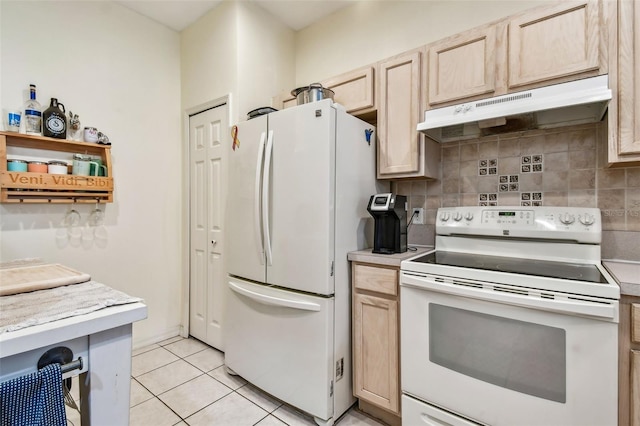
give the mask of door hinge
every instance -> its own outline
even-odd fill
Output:
[[[334,392],[334,384],[333,380],[331,380],[330,385],[330,395],[328,396],[332,397]]]
[[[333,277],[334,275],[334,261],[331,262],[330,272],[330,276]]]

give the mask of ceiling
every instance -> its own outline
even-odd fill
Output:
[[[216,6],[224,0],[131,0],[116,2],[179,32],[187,27]],[[353,4],[356,0],[241,0],[255,3],[269,12],[290,28],[297,31],[338,10]]]

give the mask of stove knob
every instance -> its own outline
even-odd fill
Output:
[[[579,219],[580,221],[583,225],[588,226],[593,225],[595,221],[595,217],[593,215],[589,214],[585,214],[584,216],[579,216]]]
[[[560,216],[560,220],[562,224],[568,225],[572,224],[575,220],[575,218],[574,216],[569,214],[570,213],[565,213],[565,214]]]
[[[460,212],[455,212],[454,217],[453,215],[453,219],[457,222],[461,220],[463,216],[462,215]]]
[[[442,212],[440,216],[441,221],[445,222],[449,220],[450,216],[448,212]]]
[[[465,218],[468,222],[469,221],[473,220],[473,213],[471,212],[467,212],[465,216]]]

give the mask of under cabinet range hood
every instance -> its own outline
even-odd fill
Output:
[[[608,75],[593,77],[495,97],[425,111],[425,121],[417,125],[417,130],[439,142],[447,142],[518,131],[549,128],[600,121],[603,117],[612,94],[608,86]]]

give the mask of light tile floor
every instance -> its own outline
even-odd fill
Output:
[[[130,426],[165,426],[179,425],[202,426],[208,425],[227,426],[315,426],[313,419],[256,388],[238,376],[231,376],[225,371],[223,353],[193,338],[177,337],[133,351],[132,362]],[[384,424],[367,416],[353,407],[335,423],[340,426],[353,426],[357,425],[380,426]],[[67,407],[68,426],[80,426],[79,413]],[[79,400],[77,380],[72,386],[72,397]]]

